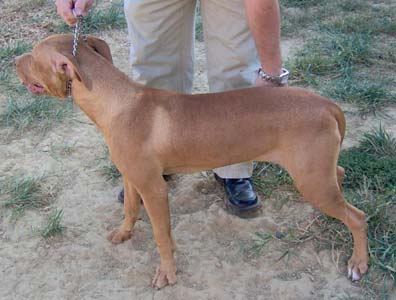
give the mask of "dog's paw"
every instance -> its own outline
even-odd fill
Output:
[[[362,277],[367,271],[368,270],[367,259],[363,259],[355,258],[353,255],[350,260],[348,262],[348,278],[352,280],[353,281],[357,281],[361,279]]]
[[[170,285],[174,285],[177,281],[176,272],[176,268],[172,266],[167,268],[162,267],[158,267],[156,271],[156,273],[153,280],[152,281],[151,285],[153,288],[160,289],[164,287],[169,284]]]
[[[109,233],[107,237],[108,240],[114,244],[117,244],[122,243],[122,242],[131,238],[131,231],[126,230],[122,229],[115,229]]]

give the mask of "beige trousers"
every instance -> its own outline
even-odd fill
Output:
[[[195,15],[197,0],[124,0],[124,8],[131,45],[130,50],[131,75],[134,80],[152,87],[178,91],[191,94],[193,76],[194,48],[194,33]],[[248,27],[243,0],[200,0],[206,52],[209,88],[211,92],[215,92],[241,88],[253,85],[260,66],[256,48]],[[252,163],[242,163],[213,170],[222,178],[244,178],[252,176]]]

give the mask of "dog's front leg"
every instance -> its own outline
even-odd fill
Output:
[[[112,230],[107,238],[114,244],[118,244],[126,240],[130,239],[132,232],[133,227],[139,215],[141,204],[140,196],[138,195],[137,191],[133,186],[131,182],[126,178],[128,177],[123,177],[124,189],[124,219],[121,226],[117,229]]]
[[[160,174],[158,177],[151,177],[149,182],[145,183],[142,187],[138,187],[139,192],[141,195],[147,212],[151,222],[156,242],[160,256],[160,266],[157,268],[156,273],[152,282],[152,286],[156,288],[161,288],[169,284],[172,285],[176,283],[176,266],[174,261],[173,254],[175,248],[171,234],[170,221],[170,216],[168,200],[168,192],[166,183]]]

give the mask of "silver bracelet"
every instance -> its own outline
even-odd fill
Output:
[[[282,73],[276,76],[271,76],[265,73],[261,67],[258,71],[258,75],[260,76],[262,80],[269,81],[273,83],[277,84],[280,86],[286,85],[288,82],[288,78],[290,73],[287,69],[283,68],[282,69]]]

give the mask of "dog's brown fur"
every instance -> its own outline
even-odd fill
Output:
[[[219,93],[190,95],[149,88],[134,82],[113,66],[110,51],[105,42],[91,36],[86,43],[80,42],[77,58],[71,56],[72,35],[55,35],[44,40],[35,47],[32,52],[16,59],[16,69],[21,81],[36,93],[43,93],[62,98],[67,97],[66,80],[72,79],[72,95],[75,102],[96,124],[103,134],[110,151],[111,158],[121,173],[125,189],[124,220],[119,229],[112,231],[108,237],[114,244],[129,239],[140,209],[140,198],[142,199],[151,221],[161,261],[152,283],[157,288],[176,283],[176,268],[173,256],[174,245],[171,235],[167,190],[162,174],[189,172],[215,168],[235,163],[255,160],[277,162],[289,172],[297,188],[305,199],[323,212],[344,222],[352,233],[354,241],[353,254],[348,264],[348,276],[357,281],[367,270],[368,261],[365,214],[345,201],[340,188],[344,171],[337,164],[341,143],[345,132],[345,121],[343,113],[337,105],[327,99],[305,89],[290,87],[257,87]]]

